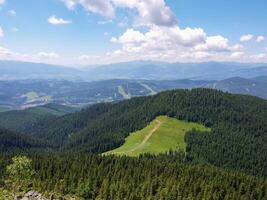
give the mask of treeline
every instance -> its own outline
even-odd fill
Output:
[[[31,152],[36,151],[42,151],[45,149],[49,150],[49,144],[37,138],[21,133],[14,132],[0,127],[0,152],[11,153]]]
[[[49,143],[55,150],[60,151],[101,153],[116,148],[122,144],[129,133],[143,128],[159,115],[167,115],[178,119],[201,123],[211,128],[212,132],[208,134],[200,134],[190,133],[186,135],[187,149],[188,157],[193,161],[199,161],[209,163],[221,167],[240,170],[257,175],[267,177],[267,101],[255,97],[240,95],[234,95],[215,90],[207,89],[194,89],[190,90],[178,90],[163,92],[154,96],[135,98],[114,104],[98,104],[91,107],[80,112],[68,115],[51,120],[44,120],[28,129],[27,133],[34,137]]]
[[[234,171],[220,169],[212,166],[195,164],[187,164],[186,157],[181,153],[170,152],[172,153],[157,156],[145,155],[138,158],[120,157],[104,157],[95,155],[77,154],[32,155],[33,167],[36,172],[36,174],[29,185],[35,190],[45,193],[53,192],[62,196],[70,193],[88,200],[101,199],[106,199],[119,200],[123,199],[132,200],[147,200],[151,199],[160,200],[185,199],[226,200],[241,199],[246,200],[259,199],[257,200],[266,199],[267,191],[267,184],[266,180]],[[0,176],[1,184],[4,185],[4,169],[10,162],[11,156],[0,156]]]

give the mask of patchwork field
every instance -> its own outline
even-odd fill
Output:
[[[179,149],[185,152],[186,144],[184,138],[185,133],[190,130],[195,129],[202,131],[210,131],[210,129],[200,124],[182,121],[172,118],[165,116],[159,116],[148,125],[148,126],[141,130],[131,133],[126,139],[124,144],[120,147],[111,151],[105,153],[105,155],[113,154],[117,155],[138,156],[144,153],[152,153],[157,154],[169,151],[170,149],[175,150]]]

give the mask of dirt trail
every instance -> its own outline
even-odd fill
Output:
[[[140,144],[128,152],[132,152],[138,149],[143,147],[145,144],[150,138],[157,129],[159,129],[162,123],[162,122],[157,119],[154,121],[156,121],[156,125],[154,127],[144,139]]]

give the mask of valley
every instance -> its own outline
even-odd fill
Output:
[[[0,131],[0,195],[9,193],[4,181],[10,178],[6,170],[11,161],[11,155],[26,155],[32,162],[31,166],[34,171],[34,175],[28,182],[33,190],[49,196],[53,193],[56,198],[63,197],[67,199],[71,196],[77,199],[108,199],[126,197],[130,199],[146,199],[159,196],[180,195],[183,200],[193,195],[206,199],[216,196],[217,200],[222,196],[227,199],[253,198],[264,199],[267,185],[266,178],[266,150],[265,137],[267,113],[267,107],[266,100],[251,96],[231,94],[211,89],[194,89],[165,91],[157,94],[143,97],[138,97],[116,102],[95,104],[80,110],[66,106],[51,104],[24,110],[3,112],[0,115]],[[152,193],[147,191],[152,187],[156,190]],[[242,194],[241,187],[248,192]],[[232,185],[237,180],[240,184]],[[195,193],[195,187],[200,189]],[[26,195],[27,189],[23,189]],[[221,190],[226,191],[222,195]]]
[[[243,94],[257,96],[261,98],[267,99],[267,80],[265,76],[251,78],[249,79],[235,77],[219,81],[205,80],[191,80],[187,79],[177,80],[141,80],[119,79],[90,82],[54,80],[40,80],[0,81],[0,110],[13,109],[23,109],[31,107],[41,106],[50,103],[59,104],[71,107],[75,107],[78,109],[98,103],[116,102],[129,99],[134,97],[155,95],[160,92],[168,90],[179,89],[206,88],[211,88],[237,94]]]
[[[267,200],[267,4],[267,0],[240,1],[210,0],[43,0],[0,0],[0,200]]]

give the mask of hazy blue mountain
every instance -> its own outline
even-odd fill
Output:
[[[0,81],[0,106],[4,107],[19,108],[23,108],[32,107],[49,103],[54,103],[58,104],[71,105],[81,107],[85,105],[103,102],[108,102],[119,101],[124,99],[128,99],[132,97],[152,95],[164,90],[179,88],[190,88],[203,87],[208,84],[213,83],[213,81],[203,81],[181,80],[162,81],[146,80],[138,80],[116,79],[114,80],[109,80],[89,82],[60,81],[52,80],[40,80]]]
[[[220,80],[231,77],[238,76],[246,78],[250,78],[261,75],[267,75],[267,66],[262,64],[249,64],[225,62],[220,63],[218,62],[189,63],[167,63],[163,62],[143,61],[136,61],[132,62],[119,63],[94,67],[90,67],[83,69],[85,70],[95,79],[112,79],[116,78],[121,79],[139,79],[162,80],[171,80],[184,79],[207,80]]]
[[[257,82],[262,82],[267,84],[267,76],[257,76],[259,77],[255,77],[251,80],[259,81]]]
[[[81,75],[81,71],[68,67],[39,63],[22,62],[18,61],[6,61],[0,60],[0,80],[19,80],[24,79],[22,80],[31,79],[72,79],[70,80],[76,79],[80,79]]]
[[[99,80],[120,79],[135,79],[158,80],[173,80],[182,79],[205,80],[220,80],[236,76],[246,78],[250,78],[258,76],[267,76],[267,64],[248,64],[229,62],[214,62],[192,63],[172,63],[148,61],[136,61],[120,63],[116,63],[107,65],[99,65],[83,67],[79,66],[75,66],[75,68],[37,63],[9,61],[0,61],[0,80],[10,80],[43,79],[72,80],[95,81]]]
[[[245,94],[255,96],[256,96],[267,99],[267,78],[265,81],[263,77],[262,77],[251,79],[247,79],[238,77],[234,77],[232,78],[226,79],[212,84],[211,88],[218,89],[223,91],[232,92],[230,93]]]
[[[226,79],[219,81],[197,80],[184,79],[178,80],[145,80],[139,79],[135,80],[123,79],[116,79],[90,82],[78,81],[43,80],[0,81],[0,104],[1,110],[5,111],[7,109],[18,109],[38,106],[50,103],[80,107],[102,102],[112,102],[127,99],[138,96],[145,96],[152,95],[165,90],[180,89],[203,88],[212,88],[229,92],[234,93],[246,94],[256,96],[267,99],[267,80],[263,76],[250,79],[248,79],[237,77]]]

